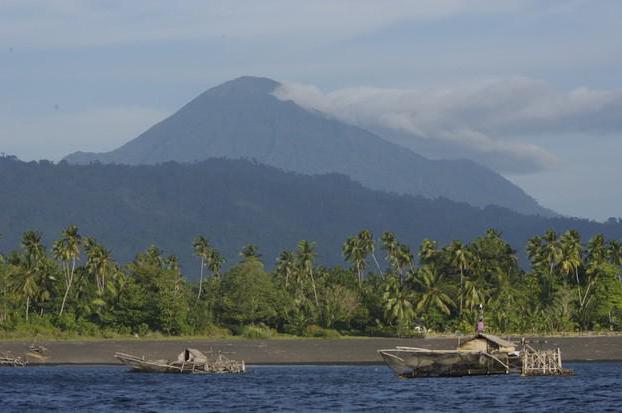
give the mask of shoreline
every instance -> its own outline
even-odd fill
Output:
[[[254,340],[248,339],[226,339],[182,338],[118,340],[111,339],[95,340],[37,340],[37,344],[45,346],[48,350],[45,354],[47,360],[41,360],[27,353],[26,358],[31,365],[99,365],[104,366],[121,365],[114,357],[114,352],[123,352],[156,359],[173,359],[186,347],[196,348],[202,351],[221,351],[231,358],[243,360],[250,365],[367,365],[384,364],[376,350],[401,346],[410,346],[434,349],[456,349],[459,337],[435,336],[436,337],[403,339],[397,338],[350,338],[332,339],[310,338]],[[564,362],[622,361],[622,335],[579,335],[575,336],[525,336],[526,340],[535,348],[560,348]],[[28,348],[32,340],[14,340],[0,341],[0,352],[9,352],[17,356],[28,352]],[[517,336],[510,336],[515,342],[521,339]]]

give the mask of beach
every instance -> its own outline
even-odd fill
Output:
[[[455,349],[459,340],[466,337],[437,337],[406,339],[390,338],[293,339],[252,340],[248,339],[175,339],[153,340],[146,339],[120,340],[38,340],[37,344],[45,346],[47,359],[43,360],[30,356],[26,356],[31,364],[119,364],[114,357],[115,351],[133,354],[147,358],[166,359],[173,358],[186,347],[196,348],[202,351],[221,351],[235,359],[245,360],[247,364],[364,364],[383,363],[376,350],[398,346],[408,346],[435,349]],[[573,336],[527,337],[528,343],[537,348],[560,348],[564,361],[622,361],[622,336]],[[10,352],[15,355],[26,354],[32,341],[22,340],[0,341],[0,352]],[[509,337],[515,341],[520,341],[520,337]]]

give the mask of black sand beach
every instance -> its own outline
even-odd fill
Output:
[[[367,338],[321,339],[288,339],[254,340],[239,339],[229,340],[184,339],[150,340],[146,339],[85,341],[72,340],[60,341],[38,341],[48,349],[45,364],[118,364],[113,356],[116,351],[134,354],[148,358],[174,358],[185,347],[197,348],[202,351],[217,350],[229,353],[232,358],[245,360],[249,364],[337,364],[382,363],[377,350],[398,345],[430,348],[435,349],[454,349],[458,342],[458,337],[434,337],[422,339]],[[530,337],[526,339],[535,347],[548,348],[560,348],[565,361],[622,361],[622,336],[560,336],[558,337]],[[25,341],[0,341],[0,352],[11,352],[16,355],[25,353],[32,342]],[[28,359],[33,364],[42,361],[32,358]]]

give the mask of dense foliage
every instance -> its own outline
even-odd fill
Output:
[[[193,251],[187,246],[198,233],[210,234],[210,240],[227,260],[226,268],[235,263],[241,245],[251,242],[261,247],[267,269],[273,269],[273,258],[302,239],[317,241],[317,263],[326,266],[342,264],[341,245],[348,236],[364,227],[377,234],[390,230],[407,245],[420,245],[426,237],[445,244],[456,238],[469,243],[490,227],[498,229],[519,254],[522,266],[528,266],[528,260],[523,248],[530,237],[551,228],[560,233],[576,228],[586,239],[600,233],[611,239],[622,239],[622,224],[615,218],[604,224],[581,219],[529,216],[492,206],[482,209],[444,199],[425,199],[370,190],[342,175],[304,176],[247,161],[216,159],[190,164],[168,163],[154,166],[92,165],[81,166],[43,161],[28,163],[0,156],[0,250],[8,251],[18,245],[22,234],[31,229],[39,230],[45,239],[54,239],[67,223],[73,223],[108,247],[119,264],[132,262],[136,253],[154,245],[177,256],[185,275],[190,279],[198,279]]]
[[[165,256],[155,245],[137,255],[131,263],[122,266],[114,261],[109,250],[94,239],[82,236],[77,227],[70,225],[47,249],[39,232],[29,231],[23,234],[20,248],[0,257],[0,328],[4,335],[51,335],[72,334],[113,336],[118,334],[211,335],[229,332],[255,338],[281,333],[309,336],[368,335],[412,335],[418,326],[440,332],[472,331],[480,304],[485,305],[487,329],[497,332],[551,332],[589,330],[622,330],[622,244],[598,234],[584,243],[577,231],[568,231],[560,235],[551,230],[530,239],[526,248],[531,264],[528,272],[520,268],[515,251],[492,228],[469,244],[454,240],[441,248],[435,241],[424,240],[416,251],[387,231],[377,239],[366,229],[344,241],[341,254],[349,265],[329,268],[317,265],[315,244],[304,240],[278,256],[274,271],[266,271],[258,248],[250,243],[244,247],[237,262],[223,273],[223,258],[204,236],[198,236],[192,245],[200,278],[195,284],[183,277],[176,256]]]

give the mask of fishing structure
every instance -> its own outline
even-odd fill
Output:
[[[239,373],[244,373],[246,370],[244,361],[238,361],[229,359],[220,351],[209,357],[200,351],[195,349],[187,348],[179,354],[176,360],[151,360],[129,354],[117,352],[114,356],[129,368],[131,372],[165,373],[206,374]]]
[[[483,312],[480,305],[480,316],[477,323],[477,334],[458,344],[457,350],[435,350],[423,348],[398,346],[393,349],[378,350],[385,363],[401,377],[433,377],[508,374],[514,373],[522,376],[565,375],[573,375],[572,370],[563,368],[560,348],[549,350],[537,350],[529,345],[523,337],[520,345],[493,335],[484,333]]]

